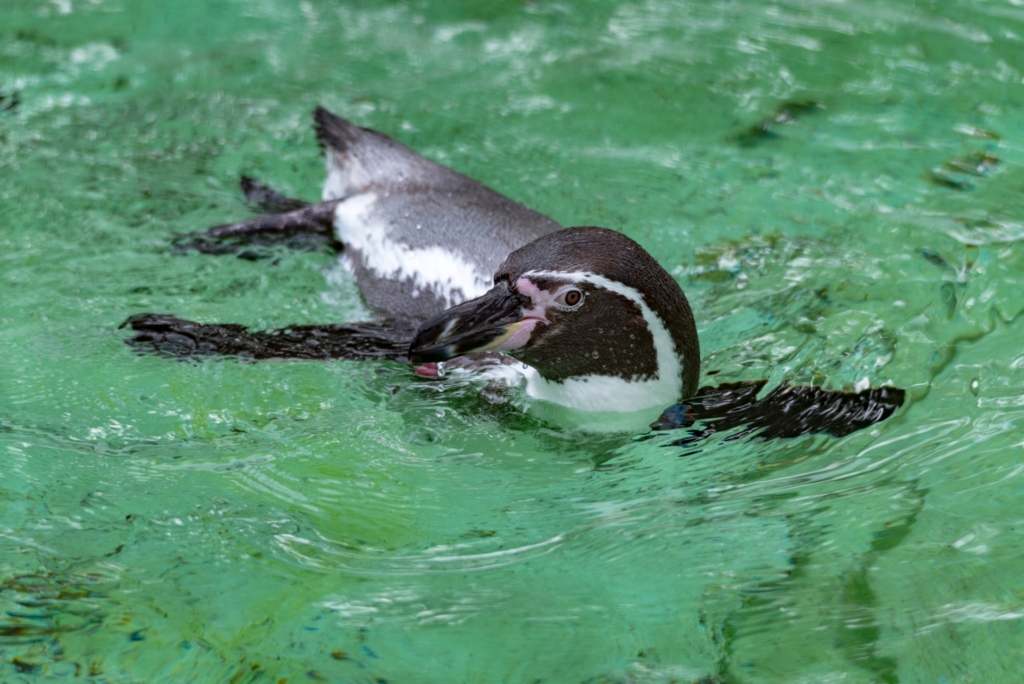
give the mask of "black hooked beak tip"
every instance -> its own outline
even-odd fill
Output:
[[[511,290],[507,282],[501,281],[482,296],[455,306],[433,317],[420,326],[410,347],[409,358],[414,363],[420,363],[444,361],[468,353],[506,349],[502,346],[519,328],[523,322],[524,309],[530,304],[529,298]]]

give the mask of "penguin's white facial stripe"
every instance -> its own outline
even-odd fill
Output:
[[[375,193],[363,193],[340,202],[335,210],[334,225],[337,238],[346,246],[346,253],[354,252],[367,268],[382,278],[397,280],[412,279],[414,288],[412,295],[417,296],[424,290],[431,292],[451,306],[484,294],[490,289],[490,277],[482,273],[470,262],[462,257],[457,251],[436,246],[425,248],[412,248],[403,243],[390,239],[387,225],[373,218],[373,206],[378,198]]]

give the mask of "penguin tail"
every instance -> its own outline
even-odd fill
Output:
[[[376,189],[398,189],[409,185],[438,188],[465,181],[464,177],[449,169],[425,158],[403,144],[380,132],[359,126],[331,112],[321,105],[313,110],[314,127],[318,141],[325,150],[327,176],[322,197],[323,201],[338,200]]]
[[[342,154],[348,152],[352,147],[357,146],[363,137],[368,134],[381,135],[372,130],[362,128],[347,120],[333,113],[321,106],[317,106],[313,111],[314,127],[318,142],[326,149]]]

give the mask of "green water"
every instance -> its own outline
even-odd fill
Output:
[[[328,2],[321,0],[0,0],[0,682],[85,678],[97,682],[448,682],[995,683],[1020,681],[1024,657],[1024,396],[1024,8],[1018,0],[730,2]],[[768,442],[712,438],[690,456],[658,439],[586,434],[481,402],[472,383],[424,381],[393,363],[181,362],[132,354],[116,327],[130,314],[147,311],[260,327],[356,320],[368,315],[350,278],[327,254],[282,252],[260,262],[173,253],[171,235],[246,217],[236,178],[249,173],[304,199],[318,197],[323,170],[308,118],[316,103],[377,129],[569,225],[601,225],[626,232],[650,250],[687,291],[700,326],[705,381],[769,378],[842,388],[889,383],[908,388],[909,403],[890,420],[842,439],[819,436]]]

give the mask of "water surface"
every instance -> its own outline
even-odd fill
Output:
[[[1024,280],[1024,9],[1017,0],[943,3],[843,2],[433,2],[5,0],[0,10],[0,537],[0,681],[84,678],[108,682],[875,682],[1017,682],[1024,649],[1022,400]],[[248,173],[302,198],[317,198],[324,171],[308,119],[316,103],[375,128],[569,225],[600,225],[623,231],[649,249],[687,291],[699,324],[706,382],[769,378],[843,389],[888,383],[908,388],[908,404],[889,421],[841,439],[811,436],[785,441],[711,439],[689,456],[657,439],[587,434],[481,401],[472,383],[425,381],[394,363],[180,363],[131,353],[117,327],[130,314],[147,311],[261,327],[357,320],[368,315],[349,276],[327,254],[280,251],[261,261],[174,254],[172,235],[247,216],[236,178]]]

